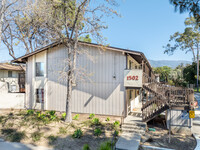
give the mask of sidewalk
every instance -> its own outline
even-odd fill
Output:
[[[48,148],[40,146],[36,146],[29,144],[24,144],[20,143],[12,142],[1,141],[0,144],[0,150],[53,150],[52,148]]]

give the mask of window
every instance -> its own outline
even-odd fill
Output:
[[[12,71],[8,71],[8,77],[14,77],[12,75]]]
[[[44,89],[36,89],[36,103],[44,103]]]
[[[44,63],[40,62],[36,62],[36,77],[43,77],[44,75]]]

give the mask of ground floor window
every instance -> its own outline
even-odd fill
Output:
[[[44,89],[36,89],[36,102],[39,103],[44,103]]]

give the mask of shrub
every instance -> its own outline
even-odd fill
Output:
[[[99,150],[111,150],[111,146],[112,146],[110,141],[109,141],[102,143],[100,146]]]
[[[14,123],[8,123],[7,125],[9,128],[14,126]]]
[[[49,144],[53,144],[57,139],[57,136],[50,135],[50,136],[47,137],[47,138],[49,142]]]
[[[100,136],[102,132],[100,128],[96,128],[94,131],[94,135],[96,136]]]
[[[95,118],[92,120],[93,124],[98,125],[100,124],[99,118]]]
[[[34,142],[36,142],[40,140],[42,136],[42,135],[43,134],[38,131],[37,131],[33,133],[32,132],[31,137]]]
[[[73,118],[73,120],[78,120],[79,118],[79,114],[76,114]]]
[[[81,129],[76,129],[78,130],[75,130],[73,135],[71,135],[75,138],[81,138],[81,137],[83,134]]]
[[[27,115],[33,115],[34,114],[34,110],[30,109],[31,110],[27,110]]]
[[[115,121],[113,125],[115,126],[113,127],[119,127],[120,123],[119,121]]]
[[[84,144],[83,149],[84,150],[90,150],[90,148],[88,144]]]
[[[93,113],[89,115],[89,118],[92,119],[95,117],[95,114]]]
[[[108,117],[107,116],[106,121],[110,121],[110,117]]]
[[[66,128],[62,127],[60,127],[59,130],[59,134],[66,134],[67,132]]]

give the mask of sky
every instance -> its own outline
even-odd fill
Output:
[[[122,17],[114,17],[113,19],[109,18],[105,20],[108,26],[107,30],[103,31],[103,35],[107,38],[107,42],[112,46],[121,48],[125,48],[130,50],[134,50],[143,52],[148,59],[155,60],[185,60],[192,61],[192,54],[190,53],[186,54],[180,50],[175,52],[173,55],[169,56],[166,54],[164,54],[164,50],[163,46],[167,44],[171,35],[177,31],[182,32],[185,27],[184,22],[185,18],[189,17],[188,13],[182,14],[174,11],[174,6],[169,3],[169,0],[118,0],[120,5],[116,8]],[[11,59],[6,48],[2,45],[0,48],[0,61],[8,60]],[[18,56],[23,52],[23,47],[19,47],[16,51],[16,55]]]

